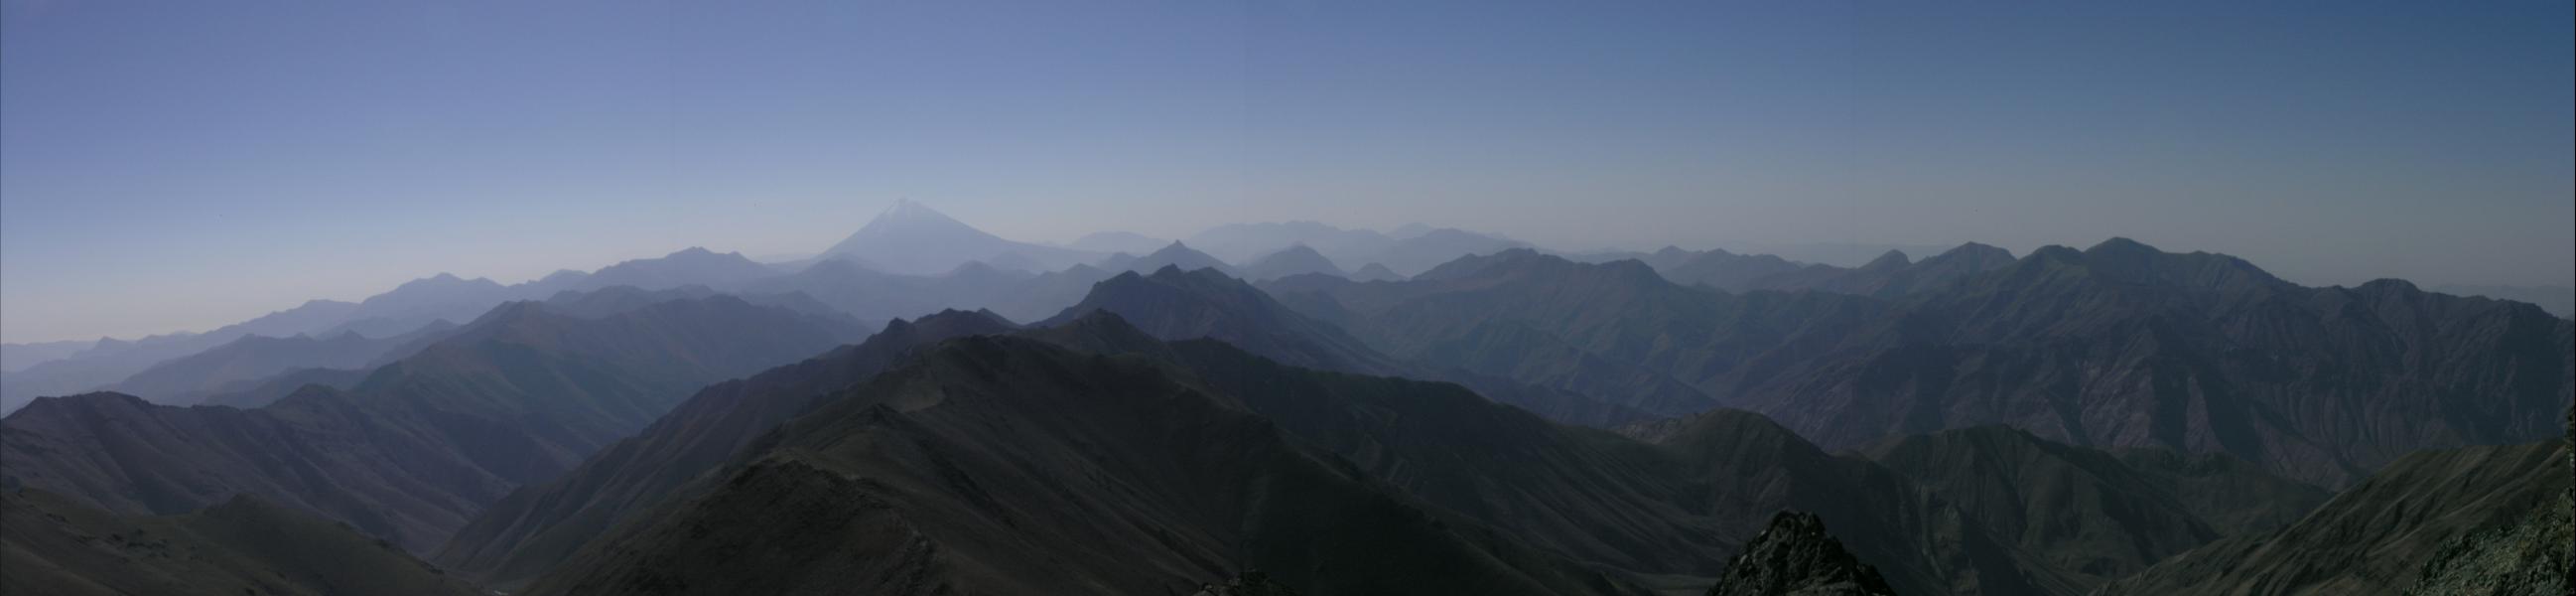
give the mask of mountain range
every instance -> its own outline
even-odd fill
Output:
[[[1838,459],[1805,444],[1791,433],[1747,413],[1699,418],[1684,431],[1669,432],[1658,444],[1640,444],[1596,431],[1580,431],[1570,426],[1553,426],[1507,405],[1497,405],[1451,386],[1446,400],[1422,400],[1412,396],[1428,390],[1437,396],[1439,384],[1417,384],[1418,390],[1398,390],[1405,384],[1393,384],[1373,390],[1334,390],[1334,383],[1323,379],[1355,379],[1359,377],[1310,377],[1302,382],[1290,382],[1304,374],[1315,374],[1279,365],[1217,341],[1183,341],[1179,343],[1161,343],[1119,317],[1100,315],[1076,315],[1037,332],[1039,337],[1055,343],[1121,353],[1134,353],[1189,365],[1200,381],[1209,383],[1203,390],[1233,397],[1288,431],[1344,457],[1356,457],[1360,454],[1377,454],[1369,459],[1351,459],[1369,472],[1400,472],[1390,479],[1411,496],[1471,516],[1490,516],[1483,524],[1497,524],[1497,529],[1546,546],[1546,550],[1570,550],[1565,544],[1595,544],[1591,555],[1606,560],[1628,560],[1625,564],[1644,568],[1667,564],[1673,570],[1692,570],[1692,565],[1698,565],[1698,573],[1710,573],[1727,544],[1702,542],[1696,547],[1659,547],[1659,551],[1607,546],[1591,538],[1628,525],[1648,538],[1660,533],[1676,544],[1692,544],[1692,534],[1708,534],[1708,531],[1692,531],[1688,534],[1666,534],[1671,531],[1714,521],[1693,521],[1695,514],[1681,511],[1744,511],[1731,525],[1742,531],[1753,531],[1759,522],[1751,511],[1766,511],[1758,503],[1786,503],[1790,501],[1833,502],[1815,500],[1836,493],[1888,493],[1888,488],[1899,488],[1895,493],[1912,493],[1901,489],[1913,482],[1905,472],[1894,472],[1864,459]],[[2023,459],[2027,462],[2076,462],[2080,464],[2060,464],[2070,470],[2091,470],[2080,477],[2125,477],[2125,481],[2090,480],[2086,482],[2111,482],[2091,492],[2093,502],[2103,498],[2146,498],[2150,495],[2164,495],[2161,506],[2142,506],[2138,502],[2124,506],[2102,506],[2102,511],[2164,511],[2164,518],[2130,522],[2127,531],[2136,531],[2139,537],[2173,537],[2149,544],[2164,544],[2163,552],[2176,552],[2216,538],[2219,530],[2262,529],[2262,524],[2288,519],[2306,503],[2321,501],[2321,492],[2284,480],[2267,480],[2267,475],[2243,464],[2210,464],[2214,459],[2194,459],[2173,453],[2166,457],[2114,457],[2068,446],[2050,446],[2032,436],[2014,431],[1998,437],[2003,441],[1957,441],[1946,449],[2002,449],[2006,446],[2049,446],[2034,453],[2041,457],[2002,457],[2003,452],[1970,459]],[[2098,560],[2072,560],[2068,562],[2050,562],[2029,552],[2046,552],[2063,557],[2076,542],[2039,542],[2028,547],[2012,547],[2010,540],[1975,536],[1986,530],[1947,539],[1951,550],[1967,550],[1986,557],[2006,557],[2036,570],[2049,570],[2044,581],[2033,581],[2023,572],[1996,579],[2035,593],[2074,593],[2085,584],[2080,573],[2070,573],[2075,568],[2103,568]],[[1680,454],[1722,454],[1733,467],[1750,467],[1754,470],[1781,470],[1794,482],[1820,482],[1817,490],[1797,490],[1793,493],[1771,493],[1755,503],[1710,508],[1714,503],[1686,506],[1704,498],[1689,498],[1696,492],[1685,487],[1709,480],[1687,480],[1687,477],[1700,477],[1700,472],[1679,472],[1683,470],[1703,470],[1717,460],[1676,456],[1671,449],[1680,449]],[[1636,520],[1620,524],[1565,524],[1561,527],[1534,523],[1503,511],[1674,511],[1672,518],[1636,527]],[[1888,544],[1875,550],[1882,560],[1911,560],[1909,580],[1916,586],[1951,586],[1961,580],[1952,570],[1944,570],[1928,552],[1911,552]],[[668,464],[664,462],[638,462],[628,457],[613,457],[610,462],[621,462],[621,466],[577,477],[603,477],[603,483],[614,477],[629,477],[629,472],[612,472],[616,470],[657,470],[666,477],[696,477],[697,482],[714,482],[713,467],[702,457],[693,464]],[[1854,503],[1836,512],[1856,526],[1904,526],[1904,519],[1922,519],[1923,513],[1904,513],[1905,509],[1872,513],[1887,503]],[[2066,498],[2034,498],[2030,495],[1986,495],[1962,489],[1946,496],[1962,503],[1983,503],[1994,511],[2016,511],[2020,503],[2066,503]],[[1338,414],[1316,418],[1308,413],[1334,413],[1334,409],[1353,413],[1380,408],[1400,408],[1388,411],[1382,421],[1419,421],[1436,424],[1417,431],[1405,431],[1413,425],[1397,426],[1349,421]],[[534,503],[643,503],[650,500],[629,494],[611,498],[571,493],[525,499]],[[1548,457],[1541,451],[1536,460],[1525,457],[1493,459],[1492,447],[1480,444],[1516,444],[1521,447],[1554,444],[1559,457]],[[2233,488],[2269,488],[2269,494],[2258,490],[2236,490],[2236,495],[2247,495],[2240,503],[2199,503],[2181,495],[2215,495],[2215,490],[2205,490],[2211,482]],[[2152,562],[2154,551],[2139,556],[2128,543],[2104,541],[2111,547],[2089,547],[2088,552],[2123,552],[2130,568],[2143,568],[2143,562]],[[1557,501],[1534,501],[1528,506],[1504,506],[1500,503],[1480,503],[1491,495],[1556,495]],[[756,421],[749,426],[761,426],[757,421],[776,421],[774,413],[747,418],[703,413],[688,416],[684,421]],[[1956,519],[1972,519],[1960,506],[1941,506],[1936,495],[1927,495],[1927,500],[1916,504]],[[1492,482],[1520,476],[1515,482],[1536,482],[1518,490],[1476,490],[1476,482]],[[1936,470],[1923,462],[1936,462],[1941,457],[1888,457],[1888,462],[1906,462],[1903,470]],[[1493,433],[1504,428],[1527,428],[1535,434],[1510,440],[1510,432],[1492,439],[1467,439],[1480,433]],[[810,388],[783,392],[784,402],[806,402],[815,393]],[[566,480],[550,490],[586,490],[591,480]],[[1884,488],[1833,488],[1837,483],[1854,481],[1879,482]],[[519,547],[502,547],[502,551],[481,547],[465,551],[458,543],[448,547],[448,552],[512,552]],[[1200,302],[1224,302],[1224,297],[1202,297],[1198,294],[1180,294],[1174,302],[1196,299]],[[723,441],[731,449],[743,449],[739,436],[747,436],[747,431],[725,431],[718,436],[737,436],[737,441]],[[1384,428],[1371,436],[1356,436],[1336,428]],[[666,499],[681,495],[706,495],[702,490],[670,490],[665,479]],[[1050,415],[1012,415],[1012,421],[1055,421]],[[1929,446],[1908,446],[1890,452],[1946,452]],[[740,462],[751,454],[740,454],[735,465],[720,470],[758,470]],[[528,520],[526,513],[509,513],[506,526]],[[1976,524],[1995,524],[1994,534],[2002,534],[2003,521],[1976,521]],[[1159,271],[1156,276],[1191,276],[1172,267],[1172,271]],[[1576,490],[1532,490],[1540,485],[1554,485],[1558,488],[1590,488]],[[1925,534],[1921,525],[1901,530],[1898,534]],[[2105,512],[2105,518],[2092,524],[2123,525]],[[646,519],[671,519],[681,513],[655,513]],[[1422,413],[1400,413],[1405,408],[1433,408]],[[2059,531],[2026,531],[2046,538]],[[533,568],[520,568],[520,581],[524,581]],[[1742,470],[1717,477],[1747,477]],[[2020,511],[2019,519],[2046,511]],[[1771,436],[1748,445],[1748,436]],[[1746,449],[1753,444],[1770,444],[1770,449]],[[1624,495],[1614,501],[1599,501],[1605,495]],[[1606,480],[1602,475],[1624,476],[1626,480]],[[2003,513],[1991,513],[1991,519],[2008,519]],[[855,397],[827,397],[827,400],[855,400]],[[1703,552],[1704,557],[1687,557],[1687,552]],[[1180,304],[1172,304],[1172,310],[1188,311]],[[1197,276],[1213,276],[1213,271],[1200,271]],[[1938,477],[1930,472],[1916,472],[1923,477]],[[1521,423],[1501,423],[1517,416]],[[665,441],[669,444],[690,444],[690,441]],[[1490,464],[1467,464],[1483,458]],[[562,550],[562,545],[555,541],[551,550]],[[999,374],[999,377],[1020,377],[1020,374]],[[1760,493],[1739,493],[1741,499]],[[2287,498],[2287,495],[2308,495],[2308,498]],[[814,369],[814,364],[804,364],[800,369]],[[688,581],[688,586],[702,586],[698,581]],[[1362,409],[1363,402],[1379,402]],[[2022,537],[2021,530],[2006,537]],[[1501,421],[1494,421],[1493,415],[1504,415]],[[1437,449],[1437,452],[1419,452],[1419,449]],[[1446,464],[1420,464],[1416,462],[1442,462]],[[662,436],[661,430],[646,436]],[[591,526],[598,526],[598,521],[586,521]],[[1547,480],[1563,475],[1565,480]],[[1653,506],[1659,500],[1668,506]],[[1376,395],[1362,400],[1359,395]],[[1709,441],[1723,435],[1723,441]],[[1827,472],[1823,470],[1848,470],[1844,472]],[[621,573],[608,573],[613,579]],[[1141,281],[1145,276],[1130,276]],[[1339,405],[1346,400],[1361,400]],[[759,402],[782,402],[774,399]],[[1621,490],[1599,490],[1606,487]],[[1976,578],[1979,584],[1987,578]]]
[[[285,506],[314,511],[420,553],[439,545],[470,516],[518,485],[550,479],[597,449],[645,426],[699,386],[800,358],[855,336],[849,323],[718,297],[660,303],[596,319],[557,314],[534,302],[507,303],[417,353],[376,369],[350,390],[310,386],[250,411],[223,406],[175,407],[112,393],[43,398],[0,421],[0,459],[7,484],[47,490],[117,514],[180,514],[248,493]]]
[[[43,347],[61,356],[0,376],[13,390],[76,386],[0,417],[0,481],[11,592],[679,594],[780,593],[1311,594],[1811,594],[2476,593],[2564,585],[2570,460],[2560,435],[2576,412],[2576,323],[2524,303],[2442,294],[2390,279],[2352,287],[2303,288],[2228,255],[2168,252],[2124,239],[2020,254],[1969,243],[1918,260],[1896,250],[1849,267],[1714,250],[1556,255],[1496,236],[1416,224],[1385,233],[1305,222],[1224,227],[1178,241],[1109,233],[1061,247],[1006,241],[907,201],[818,257],[773,265],[699,248],[511,285],[439,275],[357,302],[318,301],[213,332]]]
[[[1955,275],[1955,280],[1888,297],[1816,291],[1732,293],[1678,286],[1637,261],[1584,264],[1523,250],[1461,259],[1403,282],[1363,284],[1318,276],[1285,278],[1263,286],[1314,317],[1339,324],[1386,354],[1595,395],[1656,396],[1656,387],[1686,387],[1718,405],[1762,412],[1831,448],[1858,447],[1887,436],[2004,423],[2059,441],[2103,447],[2157,446],[2195,453],[2227,452],[2310,482],[2339,487],[2403,454],[2426,448],[2528,441],[2555,434],[2554,414],[2571,400],[2571,324],[2527,304],[2433,294],[2394,279],[2352,288],[2307,288],[2283,282],[2236,258],[2204,253],[2175,254],[2118,238],[2084,251],[2053,246],[1981,273],[1940,258],[1856,269]],[[1650,403],[1631,403],[1652,413],[1679,413]]]
[[[877,378],[825,393],[778,380],[845,369],[819,361],[764,374],[775,398],[730,400],[729,410],[803,406],[773,433],[744,442],[768,418],[696,413],[644,434],[655,445],[710,445],[687,436],[729,436],[729,464],[603,452],[598,468],[512,501],[621,504],[623,521],[602,532],[598,520],[574,524],[595,537],[531,584],[530,593],[607,591],[648,593],[783,592],[863,584],[885,592],[970,590],[1128,593],[1193,586],[1254,567],[1305,593],[1349,593],[1483,576],[1492,590],[1555,593],[1638,593],[1672,574],[1714,575],[1734,544],[1716,536],[1751,536],[1768,518],[1764,504],[1803,501],[1832,507],[1836,526],[1875,529],[1866,555],[1906,570],[1900,583],[1925,591],[2004,582],[2019,593],[2079,593],[2084,563],[2050,564],[2070,550],[2130,558],[2134,545],[2031,534],[2029,547],[1991,535],[2007,527],[1917,490],[1907,476],[1870,460],[1829,455],[1749,413],[1704,416],[1655,444],[1548,422],[1449,385],[1326,373],[1282,365],[1210,339],[1165,343],[1105,312],[1025,332],[1033,340],[955,339],[928,344]],[[2058,456],[2014,457],[1988,480],[2006,482],[2054,465],[2087,471],[2062,477],[2095,489],[2065,507],[2102,513],[2084,526],[2153,536],[2288,518],[2323,492],[2269,477],[2251,466],[2141,467],[2126,459],[2007,432],[2004,441],[1968,441],[1965,450],[2017,444]],[[1369,540],[1419,544],[1400,560],[1296,563],[1365,528]],[[1515,571],[1465,574],[1447,566],[1462,532],[1488,556],[1523,561]],[[1343,503],[1365,503],[1430,526],[1292,522],[1310,515],[1352,520]],[[2234,503],[2194,501],[2180,487],[2210,482],[2283,491]],[[754,541],[802,545],[755,568],[713,563]],[[1942,552],[2015,561],[2026,568],[1963,575],[1939,563]],[[1332,472],[1270,467],[1290,444],[1318,449],[1286,461],[1320,461]],[[1224,503],[1276,503],[1250,527]],[[638,496],[626,479],[649,469],[660,493]],[[1260,497],[1259,487],[1304,486],[1301,498]],[[1924,494],[1898,503],[1852,498],[1864,494]],[[569,534],[525,542],[559,553]],[[1270,478],[1235,490],[1218,478]],[[1581,520],[1527,515],[1537,511],[1586,514]],[[884,564],[853,567],[832,563],[852,557]],[[950,434],[1009,432],[968,442]],[[514,511],[485,519],[523,521],[532,516]],[[2173,552],[2204,543],[2184,540],[2159,547]],[[1174,447],[1222,437],[1226,446]],[[1967,502],[2001,497],[1960,490]],[[1262,538],[1272,531],[1298,531],[1293,539]],[[1949,535],[1926,519],[1950,519]],[[520,581],[546,565],[516,570]],[[1198,417],[1241,418],[1231,425]]]

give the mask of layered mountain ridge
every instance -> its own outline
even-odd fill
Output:
[[[549,479],[611,441],[642,428],[697,386],[800,358],[856,335],[844,323],[719,297],[661,303],[600,319],[564,316],[529,301],[505,305],[412,356],[377,369],[351,390],[309,386],[259,409],[160,406],[118,393],[42,399],[0,421],[0,458],[10,484],[41,488],[119,514],[182,514],[245,493],[342,521],[418,552],[429,552],[472,515],[516,485]]]
[[[2404,453],[2423,448],[2522,441],[2555,434],[2554,414],[2570,400],[2571,324],[2525,304],[2431,294],[2392,280],[2351,288],[2305,288],[2281,281],[2236,258],[2202,253],[2176,254],[2118,238],[2087,250],[2046,248],[1999,268],[1891,299],[1819,291],[1723,293],[1673,285],[1636,260],[1586,265],[1522,250],[1462,259],[1402,282],[1362,284],[1317,276],[1288,277],[1262,286],[1312,316],[1333,320],[1389,355],[1595,394],[1643,394],[1664,383],[1695,389],[1717,403],[1763,412],[1832,448],[1858,447],[1887,436],[2004,423],[2068,443],[2108,447],[2157,446],[2197,453],[2228,452],[2312,482],[2338,486]],[[1588,355],[1615,368],[1592,373],[1567,369]]]

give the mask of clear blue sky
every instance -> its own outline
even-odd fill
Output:
[[[1416,220],[1490,230],[1566,248],[1818,241],[1932,244],[1977,240],[2019,249],[2127,235],[2169,249],[2231,252],[2312,285],[2400,276],[2430,283],[2569,284],[2576,268],[2576,146],[2569,2],[1720,3],[1060,2],[1027,3],[139,2],[0,1],[0,340],[27,341],[209,328],[314,298],[355,299],[437,271],[514,281],[697,245],[761,255],[819,250],[898,198],[915,198],[1006,237],[1060,241],[1107,228],[1173,237],[1223,222],[1298,219],[1380,228]]]

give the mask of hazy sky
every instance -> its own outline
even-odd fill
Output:
[[[1300,219],[1379,229],[1411,221],[1489,230],[1563,248],[1813,241],[1930,244],[1978,240],[2017,250],[2125,235],[2168,249],[2236,253],[2294,280],[2317,285],[2399,276],[2425,283],[2570,284],[2576,272],[2576,100],[2570,2],[1830,3],[1043,2],[1039,3],[121,2],[5,0],[0,29],[0,340],[27,341],[205,329],[317,298],[356,299],[441,270],[510,282],[698,245],[762,256],[822,249],[898,198],[914,198],[1005,237],[1060,241],[1105,228],[1177,237],[1220,222]]]

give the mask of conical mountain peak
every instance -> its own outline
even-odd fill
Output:
[[[922,203],[906,199],[898,199],[894,204],[880,214],[877,219],[881,220],[894,219],[916,219],[956,221],[945,214]]]
[[[1098,258],[1095,253],[1012,241],[983,231],[913,200],[900,200],[844,240],[821,253],[824,259],[858,257],[884,272],[913,275],[939,275],[967,261],[1000,259],[1023,260],[1038,269],[1053,269]]]

